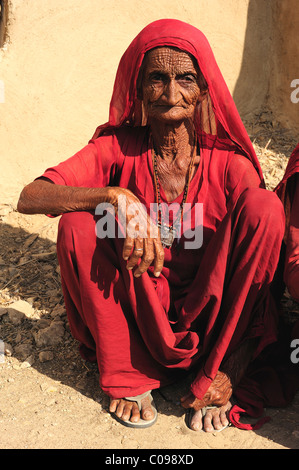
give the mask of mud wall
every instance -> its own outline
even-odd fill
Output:
[[[295,112],[295,105],[290,106],[290,80],[296,72],[289,63],[293,56],[299,57],[298,49],[295,41],[291,52],[285,53],[288,43],[275,38],[279,45],[273,58],[273,35],[279,28],[282,38],[284,31],[281,21],[287,22],[289,37],[297,30],[294,20],[299,14],[296,8],[289,20],[287,6],[279,10],[277,4],[295,4],[297,0],[190,0],[84,0],[50,0],[8,0],[8,40],[0,52],[0,85],[2,82],[2,101],[0,98],[0,151],[1,167],[0,178],[1,194],[17,194],[20,188],[48,167],[70,156],[87,143],[97,125],[106,121],[115,74],[120,57],[133,38],[148,23],[160,18],[172,17],[188,22],[202,30],[210,42],[221,70],[242,116],[247,118],[263,109],[266,103],[279,111],[279,118],[285,121],[286,114]],[[281,79],[282,70],[279,53],[283,55],[283,72],[290,69],[288,79]],[[277,87],[281,88],[281,105],[277,99]],[[278,76],[273,81],[272,72]],[[273,21],[278,22],[273,29]]]
[[[272,53],[271,69],[269,79],[269,89],[267,105],[272,112],[273,116],[286,127],[292,129],[297,133],[299,143],[299,4],[298,0],[274,1],[273,10],[273,22],[274,26],[273,30]]]

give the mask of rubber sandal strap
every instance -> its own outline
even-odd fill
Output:
[[[218,408],[216,405],[212,405],[210,406],[206,406],[202,408],[201,407],[202,417],[204,417],[205,416],[208,410]]]
[[[136,402],[138,406],[139,410],[141,410],[141,402],[144,398],[148,397],[151,393],[151,390],[148,391],[142,394],[134,396],[135,397],[124,397],[124,399],[129,401]]]
[[[154,412],[154,416],[152,420],[143,420],[141,417],[140,420],[136,423],[134,423],[130,421],[125,421],[117,416],[116,413],[112,413],[115,419],[119,422],[125,426],[129,427],[138,428],[146,428],[153,425],[156,422],[158,414],[151,394],[151,390],[139,395],[137,395],[133,397],[124,397],[123,399],[130,401],[136,402],[141,412],[141,408],[142,410],[141,403],[142,399],[147,398],[145,397],[150,397],[151,405],[152,408]]]

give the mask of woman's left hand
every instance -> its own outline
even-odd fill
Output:
[[[109,202],[112,203],[117,210],[118,216],[124,221],[126,228],[126,235],[123,247],[123,257],[127,262],[127,269],[134,270],[134,276],[138,277],[148,270],[149,266],[153,264],[154,270],[154,274],[157,278],[163,269],[164,259],[164,250],[161,242],[159,229],[154,223],[147,212],[145,207],[133,193],[127,189],[113,186],[110,190],[110,197]]]
[[[185,408],[192,408],[197,411],[201,409],[206,406],[212,405],[221,406],[226,405],[230,399],[232,394],[232,385],[230,380],[228,376],[224,372],[218,371],[214,380],[210,386],[208,390],[202,399],[196,398],[191,391],[188,394],[181,398],[181,405]]]

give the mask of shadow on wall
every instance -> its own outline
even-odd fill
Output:
[[[0,49],[4,44],[6,39],[7,33],[8,10],[8,0],[0,0]]]
[[[285,127],[291,129],[296,136],[298,142],[299,126],[299,70],[298,66],[299,60],[299,43],[298,39],[299,23],[299,15],[298,0],[289,0],[285,2],[278,0],[273,0],[273,38],[271,68],[271,75],[269,83],[269,93],[268,104],[276,120]]]
[[[273,0],[250,0],[248,6],[247,21],[242,62],[238,79],[233,92],[233,97],[239,112],[242,118],[249,118],[261,112],[265,106],[269,89],[269,85],[271,69],[271,53],[273,17]]]

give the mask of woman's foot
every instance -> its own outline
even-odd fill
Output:
[[[207,432],[211,432],[218,431],[229,424],[226,413],[231,409],[232,405],[230,401],[232,394],[232,384],[228,375],[224,372],[218,371],[215,378],[211,384],[203,399],[197,399],[191,391],[180,400],[183,407],[189,409],[188,414],[189,415],[188,424],[191,429],[196,431],[202,429]]]
[[[189,422],[189,426],[194,430],[198,430],[203,429],[207,432],[217,431],[228,425],[227,412],[232,408],[231,399],[234,388],[239,382],[243,376],[253,355],[253,353],[258,343],[258,338],[251,338],[243,343],[235,352],[228,357],[221,367],[221,371],[219,370],[203,398],[201,399],[196,398],[191,392],[181,398],[181,403],[184,408],[193,410],[193,414]],[[207,411],[204,417],[201,410],[207,407]]]
[[[109,410],[118,420],[124,424],[132,423],[132,426],[137,425],[143,420],[145,428],[147,424],[154,424],[150,422],[155,420],[157,413],[153,403],[152,397],[150,391],[145,397],[143,393],[143,395],[134,397],[118,399],[111,399],[110,403]]]
[[[231,409],[232,405],[230,401],[225,405],[219,407],[203,408],[207,411],[203,414],[202,409],[197,411],[189,410],[191,414],[188,425],[192,430],[196,431],[203,430],[207,432],[213,432],[222,430],[230,424],[227,416],[227,412]]]

